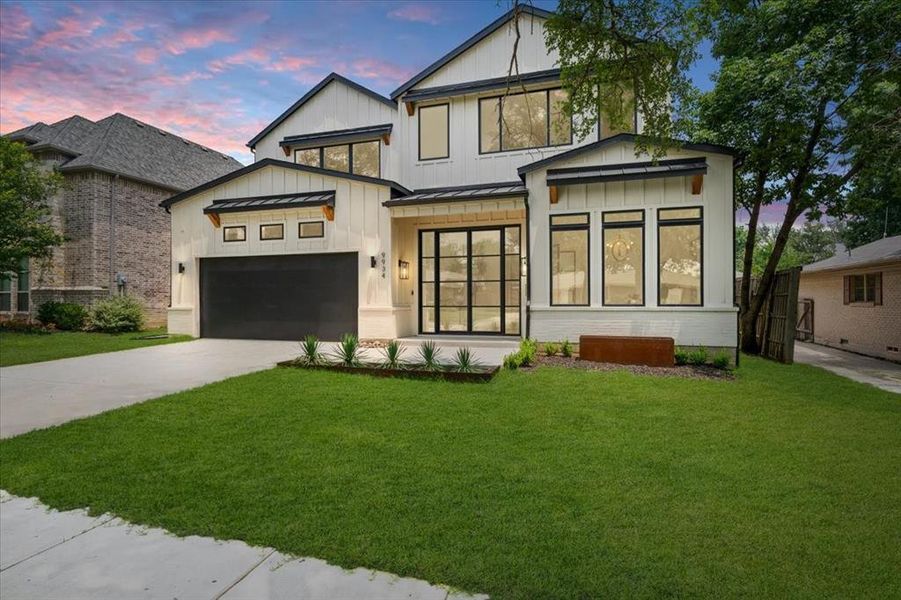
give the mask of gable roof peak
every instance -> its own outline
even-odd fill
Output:
[[[466,51],[499,29],[512,19],[516,11],[528,15],[547,19],[556,13],[529,5],[520,5],[509,10],[474,35],[469,38],[433,63],[415,75],[392,92],[390,98],[396,101],[398,97]]]

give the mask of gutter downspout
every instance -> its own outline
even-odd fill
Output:
[[[525,217],[526,233],[525,237],[526,255],[526,309],[525,332],[525,338],[528,339],[530,334],[530,321],[531,313],[530,309],[531,303],[531,264],[530,221],[530,210],[528,189],[524,198],[525,206]]]

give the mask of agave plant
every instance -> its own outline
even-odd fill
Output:
[[[387,369],[404,369],[405,363],[400,359],[405,349],[397,340],[391,340],[383,350],[386,359],[381,363],[380,367]]]
[[[440,350],[433,341],[429,340],[422,344],[419,348],[419,353],[421,361],[421,368],[427,371],[438,371],[442,369],[442,366],[439,361]]]
[[[355,367],[361,364],[359,353],[359,341],[356,335],[347,333],[343,335],[337,347],[335,357],[339,365],[347,367]]]
[[[481,368],[481,363],[475,359],[471,351],[468,347],[462,347],[457,350],[454,356],[452,364],[450,366],[450,370],[462,373],[472,373],[477,371]]]
[[[301,349],[302,353],[300,357],[300,361],[305,364],[311,366],[321,364],[323,361],[323,357],[321,351],[321,343],[315,335],[307,335],[301,343]]]

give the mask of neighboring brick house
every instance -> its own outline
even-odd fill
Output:
[[[243,167],[236,159],[118,113],[95,122],[77,115],[49,125],[40,122],[7,135],[10,139],[22,142],[48,168],[56,168],[65,178],[65,186],[51,201],[52,221],[66,240],[49,261],[24,261],[18,274],[0,280],[0,317],[24,317],[48,300],[69,301],[87,305],[100,298],[121,293],[137,296],[145,305],[149,325],[165,325],[169,294],[170,218],[157,205],[167,197]]]
[[[901,235],[882,239],[851,250],[841,250],[834,257],[805,266],[801,273],[799,296],[801,302],[813,300],[813,342],[894,361],[901,362]]]

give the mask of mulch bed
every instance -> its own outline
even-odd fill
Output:
[[[555,356],[551,357],[540,355],[536,361],[536,366],[548,366],[563,367],[594,371],[627,371],[634,374],[667,377],[674,377],[715,380],[734,380],[735,376],[731,371],[721,370],[710,366],[692,365],[684,365],[673,367],[653,367],[638,365],[626,365],[579,360],[575,357],[569,357]],[[529,370],[527,367],[522,370]]]

